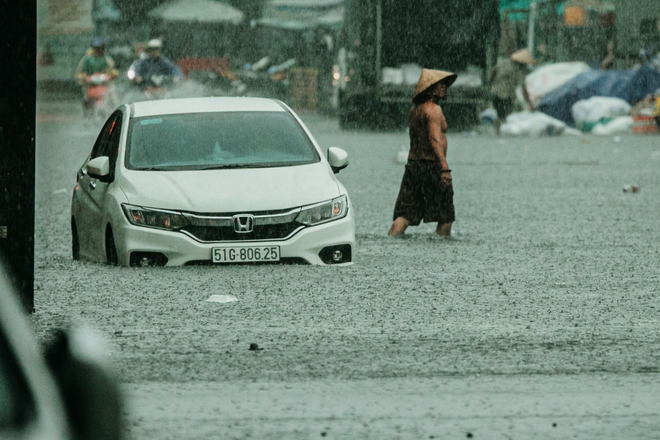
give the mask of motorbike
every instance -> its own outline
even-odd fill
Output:
[[[149,100],[155,100],[164,99],[172,97],[172,93],[176,84],[175,78],[169,75],[157,74],[144,78],[141,82],[137,82],[134,70],[132,72],[129,68],[127,75],[129,79],[129,85],[123,95],[122,102],[131,102]]]
[[[110,77],[104,73],[96,73],[87,77],[87,82],[88,86],[87,91],[87,95],[88,105],[86,113],[86,117],[89,119],[97,118],[100,120],[104,120],[109,114],[112,111],[113,105],[110,92]]]
[[[173,76],[161,74],[155,74],[145,80],[144,89],[145,96],[150,100],[163,99],[170,97],[170,90],[176,81]]]

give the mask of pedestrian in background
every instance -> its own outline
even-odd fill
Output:
[[[388,233],[391,236],[401,236],[410,225],[415,226],[422,222],[438,222],[436,233],[445,237],[450,236],[452,223],[455,219],[453,196],[452,176],[446,159],[447,149],[447,122],[438,101],[446,99],[448,89],[457,78],[456,74],[437,70],[423,69],[413,95],[413,104],[409,113],[409,126],[410,148],[408,158],[394,210],[393,223]]]
[[[532,112],[534,108],[525,85],[525,77],[530,67],[534,62],[532,54],[528,49],[522,49],[511,54],[509,58],[500,59],[493,70],[491,78],[491,90],[493,97],[493,106],[497,113],[497,119],[495,122],[496,134],[500,136],[500,129],[501,125],[508,115],[514,112],[516,97],[516,90],[518,86],[522,86],[523,95]]]

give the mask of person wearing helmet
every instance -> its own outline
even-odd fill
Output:
[[[452,176],[446,159],[447,149],[447,122],[438,101],[446,99],[448,89],[458,77],[454,73],[428,69],[423,69],[413,95],[413,104],[409,113],[409,126],[410,148],[408,158],[394,210],[393,223],[387,235],[394,236],[402,236],[409,225],[415,226],[422,222],[437,222],[436,234],[445,237],[451,236],[451,227],[455,217],[453,198]]]
[[[155,76],[161,76],[169,78],[175,83],[183,80],[183,75],[179,67],[172,61],[161,54],[162,46],[162,42],[157,39],[152,39],[147,43],[146,52],[148,56],[138,62],[135,68],[135,83],[149,86]]]
[[[105,54],[105,42],[103,38],[98,37],[93,39],[92,44],[78,64],[75,75],[77,81],[82,88],[83,96],[83,111],[86,116],[89,114],[95,101],[89,96],[89,90],[92,83],[92,75],[103,74],[107,75],[107,81],[110,82],[118,76],[118,71],[115,67],[114,60],[109,56]]]

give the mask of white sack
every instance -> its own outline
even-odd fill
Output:
[[[381,70],[382,78],[382,84],[392,84],[399,85],[403,84],[404,77],[402,69],[390,68],[391,67],[386,67]]]
[[[591,133],[595,135],[610,135],[618,133],[632,133],[633,120],[632,116],[621,116],[614,119],[606,124],[598,124],[592,129]]]
[[[411,85],[416,85],[421,75],[422,67],[416,64],[402,64],[399,68],[387,67],[382,68],[381,73],[381,83],[383,84],[404,85],[402,84]]]
[[[416,64],[405,64],[401,65],[402,74],[403,78],[403,83],[409,85],[416,85],[421,75],[422,67]]]
[[[479,115],[479,120],[483,123],[491,123],[497,120],[498,116],[496,111],[494,108],[490,107],[482,111]]]
[[[525,78],[525,83],[530,99],[535,107],[540,102],[541,98],[551,91],[564,84],[581,73],[591,69],[585,62],[564,62],[544,65],[537,68]]]
[[[514,113],[508,116],[505,123],[501,128],[501,133],[505,135],[522,136],[551,136],[563,134],[567,127],[565,123],[541,112],[534,112],[525,111],[518,113]]]
[[[622,99],[613,97],[608,97],[596,96],[585,100],[581,100],[572,105],[571,109],[573,117],[578,127],[582,126],[584,123],[589,122],[593,123],[597,122],[603,118],[615,118],[629,114],[632,106]]]

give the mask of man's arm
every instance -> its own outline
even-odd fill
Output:
[[[114,61],[110,56],[106,56],[106,62],[107,64],[106,73],[110,79],[112,79],[116,78],[119,74],[118,70],[116,69]]]
[[[160,58],[164,61],[164,62],[170,71],[170,75],[175,79],[182,80],[184,77],[182,72],[177,64],[173,61],[169,59]]]
[[[522,88],[523,96],[530,108],[530,111],[533,112],[534,110],[534,106],[532,102],[528,92],[524,81],[523,80]]]
[[[444,116],[440,107],[441,106],[434,105],[431,110],[427,112],[428,128],[428,141],[433,149],[441,165],[442,169],[449,169],[446,161],[445,154],[447,147],[447,141],[445,133],[447,128]]]
[[[138,85],[139,84],[143,82],[144,70],[145,62],[149,59],[147,58],[140,58],[135,67],[135,81]]]
[[[497,76],[499,70],[497,66],[494,66],[491,72],[491,75],[490,80],[491,84],[493,83]]]
[[[84,85],[86,82],[87,75],[84,71],[84,64],[86,57],[83,57],[79,62],[76,69],[75,76],[77,80],[80,85]]]

